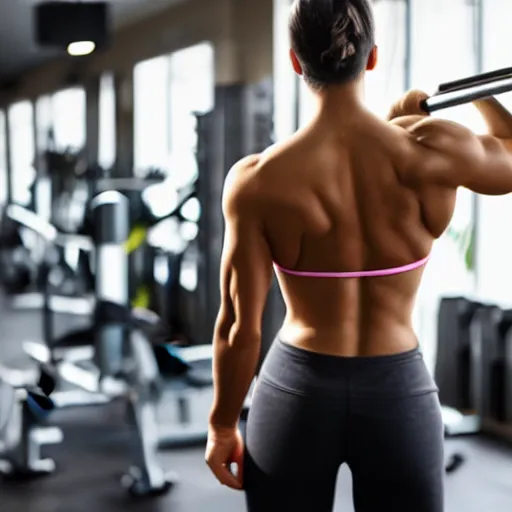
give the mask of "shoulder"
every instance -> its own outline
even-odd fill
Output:
[[[280,145],[271,147],[260,154],[254,154],[246,157],[237,162],[229,171],[225,180],[223,194],[223,213],[228,216],[247,214],[252,216],[262,214],[271,198],[275,199],[276,195],[282,188],[282,181],[279,177],[283,168]]]
[[[429,117],[423,117],[406,125],[394,124],[403,135],[400,154],[401,168],[404,173],[402,177],[415,183],[427,181],[444,182],[446,173],[450,173],[467,164],[473,159],[478,157],[478,151],[479,147],[477,138],[471,130],[457,123],[447,120]]]
[[[224,188],[224,195],[228,198],[232,197],[235,198],[241,196],[246,197],[255,195],[260,198],[262,192],[272,186],[272,180],[276,175],[276,169],[283,169],[283,160],[287,147],[285,144],[276,144],[271,146],[261,153],[247,156],[238,161],[229,171],[225,179]]]
[[[255,154],[246,157],[237,162],[229,171],[225,179],[222,204],[225,216],[232,216],[243,212],[253,208],[259,192],[261,188],[261,170],[263,157],[259,154]]]
[[[273,205],[282,200],[290,201],[290,191],[291,181],[296,179],[296,171],[298,163],[302,162],[304,153],[300,141],[296,135],[284,141],[272,145],[261,153],[248,156],[240,160],[231,168],[226,177],[224,186],[223,205],[225,211],[234,208],[246,210],[250,208],[266,209],[270,201]]]
[[[446,145],[451,144],[446,147],[454,147],[450,145],[455,141],[460,143],[474,138],[474,134],[470,129],[455,122],[447,120],[429,117],[411,125],[408,130],[414,141],[422,145],[430,145],[431,142],[435,143],[435,150]]]
[[[475,136],[471,130],[455,122],[443,119],[435,118],[427,116],[407,116],[393,119],[390,123],[408,137],[409,141],[422,145],[428,145],[434,142],[436,148],[445,143],[451,143],[455,139],[459,141]]]

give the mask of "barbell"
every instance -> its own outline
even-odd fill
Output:
[[[425,112],[430,113],[479,100],[495,96],[512,91],[512,68],[504,68],[490,72],[476,75],[454,81],[441,84],[436,92],[429,98],[421,103],[421,107]]]

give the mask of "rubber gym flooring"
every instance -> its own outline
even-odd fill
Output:
[[[18,483],[0,483],[0,512],[9,512],[150,512],[242,512],[244,508],[243,495],[220,487],[209,474],[204,464],[202,447],[181,449],[165,453],[162,457],[165,467],[179,474],[178,486],[167,496],[154,501],[135,501],[127,497],[119,485],[120,476],[127,467],[127,436],[123,426],[123,414],[113,406],[109,411],[88,408],[55,414],[55,421],[64,429],[65,443],[48,449],[47,453],[56,459],[59,466],[55,475],[35,481]],[[482,438],[465,438],[447,442],[447,451],[459,450],[468,458],[466,464],[455,473],[447,476],[446,493],[446,512],[504,512],[512,510],[512,447]],[[4,299],[0,296],[0,358],[6,362],[21,355],[20,342],[27,339],[40,340],[40,315],[36,313],[13,311],[6,308]],[[347,468],[341,468],[335,512],[352,512],[350,474]],[[70,318],[59,316],[58,323],[69,324]]]

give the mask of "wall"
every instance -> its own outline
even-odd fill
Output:
[[[234,17],[235,21],[234,32],[238,53],[238,72],[243,81],[250,83],[255,83],[272,74],[273,62],[273,0],[232,0],[234,5]]]
[[[123,28],[117,33],[110,50],[79,60],[62,58],[26,73],[20,80],[16,89],[9,93],[4,93],[0,99],[0,104],[5,105],[22,98],[35,98],[42,94],[55,91],[67,85],[71,76],[81,82],[110,70],[125,76],[130,73],[137,62],[162,54],[168,53],[207,40],[214,44],[216,55],[216,83],[223,84],[238,82],[255,82],[272,73],[272,0],[188,0],[156,15]]]

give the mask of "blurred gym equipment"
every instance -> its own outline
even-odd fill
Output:
[[[15,400],[15,390],[3,380],[0,380],[0,440],[2,437],[5,429],[10,420]]]
[[[52,268],[51,276],[47,277],[45,263],[50,258],[38,232],[14,221],[5,213],[9,207],[16,209],[17,205],[9,205],[3,214],[4,235],[0,242],[0,257],[4,263],[2,282],[14,308],[37,309],[43,306],[43,288],[51,283],[52,307],[57,310],[64,311],[90,313],[90,295],[94,283],[87,251],[75,243],[76,239],[72,235],[90,236],[91,228],[87,225],[86,210],[91,197],[90,176],[97,170],[85,168],[82,153],[58,152],[49,150],[44,153],[44,166],[48,172],[38,174],[32,186],[32,196],[34,200],[44,194],[52,208],[47,217],[37,214],[43,222],[49,222],[63,235],[69,235],[65,242],[51,247]],[[37,222],[37,217],[32,217],[33,222]]]
[[[473,366],[478,384],[474,394],[477,412],[480,419],[480,431],[512,442],[512,311],[499,308],[495,306],[489,306],[484,308],[479,308],[475,313],[471,333],[471,343],[475,348],[473,352]]]
[[[0,473],[9,476],[21,476],[30,477],[48,474],[54,471],[55,465],[54,460],[41,458],[41,447],[62,442],[62,432],[57,428],[46,426],[41,424],[54,407],[53,401],[50,397],[55,387],[55,381],[52,374],[43,368],[36,386],[18,382],[14,373],[2,370],[3,377],[0,381]]]
[[[136,320],[141,326],[141,315],[132,318],[129,297],[129,259],[126,245],[129,235],[129,206],[127,198],[116,191],[105,191],[94,198],[91,206],[96,227],[93,246],[88,238],[76,237],[76,243],[82,243],[82,248],[94,253],[96,309],[92,328],[70,333],[54,340],[49,307],[43,312],[45,343],[28,342],[24,344],[25,351],[37,364],[38,369],[26,374],[23,385],[30,385],[43,374],[44,368],[50,367],[56,376],[56,388],[51,397],[57,408],[107,404],[114,399],[126,400],[128,407],[133,443],[134,465],[122,482],[133,495],[153,495],[167,492],[172,487],[172,480],[165,476],[157,461],[158,450],[170,444],[204,441],[207,429],[206,406],[212,399],[212,385],[211,368],[212,346],[180,347],[152,343],[150,339],[136,327]],[[6,211],[9,218],[37,232],[50,245],[66,244],[70,236],[62,234],[28,210],[11,205]],[[158,402],[164,393],[176,403],[176,422],[166,427],[157,417]],[[48,276],[52,268],[48,261]]]
[[[491,304],[486,304],[462,297],[456,298],[444,298],[440,303],[438,330],[438,350],[435,376],[440,392],[440,399],[443,406],[443,418],[447,437],[479,434],[484,433],[503,440],[512,440],[512,313]],[[453,472],[466,460],[461,453],[451,455],[447,463],[447,472]]]
[[[479,374],[476,370],[478,364],[476,351],[477,347],[471,343],[470,333],[475,312],[486,305],[461,298],[446,298],[441,301],[439,310],[438,331],[438,348],[435,372],[435,379],[440,391],[440,401],[445,406],[443,413],[447,434],[452,435],[474,434],[480,431],[480,420],[477,413],[475,398],[480,385]]]

